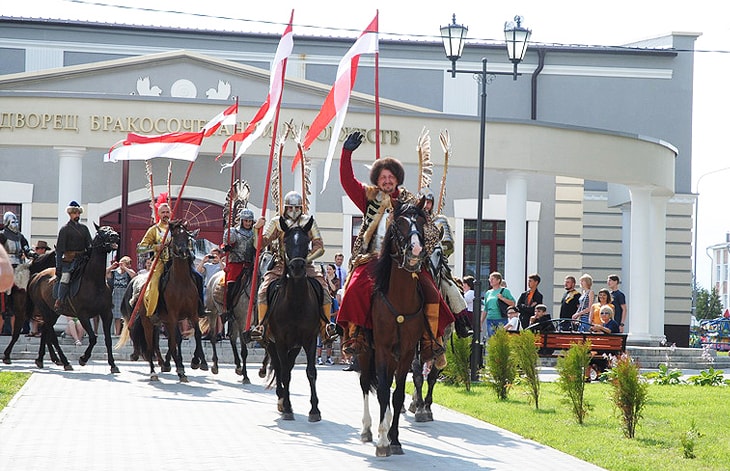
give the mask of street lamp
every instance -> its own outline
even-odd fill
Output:
[[[470,364],[472,381],[477,381],[481,357],[480,344],[481,330],[480,319],[482,294],[481,289],[481,236],[483,201],[483,197],[486,133],[487,80],[489,75],[512,75],[515,81],[517,77],[517,65],[523,60],[532,31],[521,26],[522,19],[519,15],[514,17],[514,22],[506,22],[504,30],[509,59],[514,65],[513,72],[487,72],[487,57],[482,58],[482,70],[457,70],[456,62],[462,55],[463,49],[468,27],[456,23],[455,13],[452,18],[452,23],[440,28],[446,56],[452,63],[452,67],[449,71],[454,79],[458,73],[474,74],[481,84],[480,133],[479,160],[478,192],[476,230],[476,252],[473,315],[473,334]]]

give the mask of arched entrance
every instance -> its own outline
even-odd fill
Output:
[[[192,230],[199,229],[198,240],[206,239],[217,245],[221,243],[224,226],[222,205],[206,201],[183,198],[177,209],[176,219],[184,219],[188,221],[188,227]],[[149,202],[140,202],[129,206],[127,211],[128,237],[122,244],[123,249],[127,253],[119,253],[120,257],[127,254],[132,260],[132,267],[139,267],[136,251],[136,247],[152,223],[152,215]],[[100,225],[107,225],[122,233],[121,209],[117,209],[100,217]],[[174,199],[171,205],[175,205]]]

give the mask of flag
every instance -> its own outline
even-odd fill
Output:
[[[314,141],[330,122],[334,118],[336,118],[325,163],[322,191],[324,191],[328,180],[331,163],[348,107],[350,95],[355,83],[360,54],[378,53],[378,14],[376,16],[341,60],[338,66],[335,82],[317,116],[312,123],[302,143],[303,149],[308,149]],[[299,151],[292,164],[292,172],[302,157]]]
[[[241,143],[234,160],[230,163],[223,165],[223,169],[233,166],[256,139],[262,135],[266,127],[271,121],[280,105],[282,95],[286,62],[293,49],[293,30],[292,26],[293,16],[293,10],[290,21],[278,45],[270,72],[270,86],[267,98],[254,117],[243,131],[228,138],[223,144],[221,153],[218,158],[225,153],[229,140]]]
[[[116,143],[104,157],[104,162],[115,162],[119,160],[147,160],[158,157],[162,157],[190,161],[195,161],[204,135],[203,132],[172,133],[146,136],[129,133],[125,139]]]
[[[204,137],[209,137],[219,129],[221,125],[235,125],[236,123],[238,108],[238,103],[235,103],[209,121],[203,128]]]

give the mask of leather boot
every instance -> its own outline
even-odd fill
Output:
[[[320,336],[323,345],[329,345],[333,342],[338,338],[338,334],[336,329],[336,325],[332,322],[327,322],[323,320],[329,318],[331,311],[331,304],[327,304],[322,306],[324,317],[321,321],[320,332]]]
[[[354,324],[349,324],[349,339],[341,346],[344,352],[350,355],[356,355],[365,351],[368,347],[368,343],[364,333],[364,328],[361,327]]]
[[[233,312],[235,299],[234,298],[235,295],[234,290],[235,282],[227,282],[226,291],[225,307],[225,311],[222,319],[224,323],[228,321],[233,319]]]
[[[443,369],[447,363],[445,356],[445,350],[442,344],[442,338],[437,336],[438,332],[439,316],[439,303],[431,303],[425,305],[425,314],[427,318],[430,332],[424,332],[421,343],[422,344],[421,357],[423,361],[427,361],[434,360],[434,366],[439,369]]]
[[[258,306],[259,324],[251,329],[251,341],[259,341],[263,340],[264,336],[264,322],[268,308],[267,304],[260,303]]]

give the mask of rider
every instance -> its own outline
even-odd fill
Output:
[[[155,204],[157,222],[147,230],[142,240],[137,247],[137,253],[159,252],[159,259],[156,264],[154,270],[150,273],[144,295],[144,303],[147,317],[155,323],[159,322],[159,318],[156,311],[159,295],[159,281],[164,270],[164,265],[171,259],[168,245],[171,239],[169,232],[169,225],[171,214],[170,204],[163,200]]]
[[[308,234],[311,242],[311,249],[306,258],[306,272],[308,277],[317,279],[322,286],[323,292],[321,327],[321,335],[324,343],[330,343],[337,338],[336,325],[329,321],[331,310],[331,298],[328,294],[325,280],[321,272],[315,269],[313,261],[324,254],[324,245],[319,229],[313,216],[303,213],[303,200],[302,195],[295,191],[290,191],[284,198],[284,208],[283,215],[274,217],[267,224],[264,216],[260,217],[254,226],[257,231],[264,227],[262,242],[262,247],[267,247],[272,241],[278,241],[279,251],[275,265],[265,273],[258,292],[258,303],[259,325],[252,329],[251,334],[252,340],[262,340],[264,335],[264,322],[268,307],[267,292],[269,284],[283,276],[285,260],[283,255],[284,245],[283,240],[284,232],[280,229],[279,219],[283,218],[287,225],[303,227],[311,220],[312,224]]]
[[[68,293],[71,275],[78,263],[78,257],[90,248],[92,244],[92,239],[89,231],[87,227],[79,222],[83,209],[77,201],[71,201],[66,209],[69,219],[68,223],[59,230],[56,248],[56,276],[60,278],[58,285],[58,295],[54,305],[54,309],[57,313],[62,314],[62,304]]]
[[[370,185],[365,185],[355,178],[351,160],[353,151],[358,148],[364,137],[359,131],[349,135],[343,146],[340,165],[340,177],[342,186],[350,198],[363,213],[362,226],[352,249],[353,256],[350,262],[350,273],[338,315],[337,322],[349,330],[350,339],[343,344],[343,348],[347,353],[354,354],[364,351],[369,346],[363,329],[372,329],[371,300],[374,285],[371,274],[385,236],[393,201],[416,203],[416,197],[400,186],[404,180],[404,169],[398,160],[390,157],[379,159],[373,165],[370,172]],[[424,334],[422,345],[422,358],[429,360],[435,358],[438,368],[445,366],[444,348],[439,340],[445,329],[455,319],[437,289],[430,275],[424,267],[419,277],[425,301],[424,311],[430,328]],[[425,252],[430,254],[438,240],[438,234],[432,223],[424,226]]]
[[[424,210],[428,218],[439,230],[441,237],[429,258],[429,269],[434,279],[438,281],[439,288],[446,302],[457,320],[455,327],[458,336],[463,338],[473,334],[469,328],[469,311],[461,291],[456,285],[447,261],[448,257],[454,252],[454,248],[452,232],[447,218],[441,214],[433,215],[434,195],[430,188],[425,187],[419,195],[425,198]],[[457,321],[465,316],[466,322]]]
[[[234,306],[240,292],[245,287],[252,273],[253,261],[255,254],[253,225],[254,221],[254,214],[250,209],[244,208],[239,212],[238,217],[240,221],[238,226],[225,229],[223,236],[223,251],[229,255],[225,269],[226,294],[224,322],[232,318]]]
[[[7,211],[3,216],[3,228],[0,232],[0,245],[4,248],[14,272],[18,265],[22,263],[24,259],[33,258],[37,256],[32,250],[23,234],[19,232],[19,222],[17,217],[12,211]],[[0,308],[12,305],[8,297],[11,293],[13,285],[5,292],[0,292],[0,298],[4,298],[0,304]],[[0,312],[4,316],[12,314],[8,308],[5,312]],[[4,320],[0,317],[0,331],[2,331]],[[26,286],[18,286],[18,288],[25,289]],[[15,321],[11,320],[11,325]],[[20,283],[24,285],[27,283]]]

